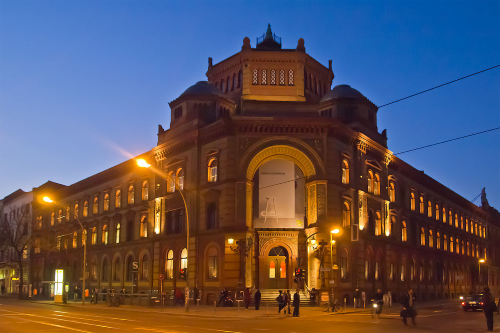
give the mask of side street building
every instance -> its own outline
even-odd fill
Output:
[[[281,40],[269,28],[253,47],[246,36],[239,52],[218,63],[208,59],[207,80],[195,83],[171,103],[171,122],[168,130],[159,125],[157,146],[140,156],[154,167],[149,169],[139,168],[132,159],[74,184],[49,191],[56,203],[47,206],[37,202],[33,209],[32,282],[38,293],[49,296],[55,269],[65,269],[69,290],[82,285],[83,241],[87,244],[87,288],[125,290],[132,293],[181,290],[187,285],[201,293],[201,304],[212,304],[224,286],[233,291],[255,286],[268,293],[295,288],[294,271],[300,267],[307,272],[300,288],[331,289],[337,299],[346,298],[350,304],[357,288],[371,297],[378,288],[397,297],[412,288],[420,299],[453,298],[489,285],[495,295],[500,292],[500,213],[488,205],[485,190],[479,207],[393,155],[387,144],[387,131],[379,131],[377,124],[378,107],[360,92],[346,84],[331,88],[334,77],[332,60],[326,66],[307,54],[304,39],[299,39],[295,49],[282,49]],[[36,198],[46,190],[34,189]]]

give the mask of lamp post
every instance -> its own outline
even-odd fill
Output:
[[[332,299],[333,287],[331,283],[331,281],[334,281],[334,269],[333,254],[333,250],[334,244],[336,247],[336,240],[333,239],[335,235],[338,235],[340,231],[337,227],[336,229],[331,230],[330,235],[330,261],[331,267],[330,284],[329,298],[330,304],[332,303]],[[330,308],[331,307],[328,307],[328,313]]]
[[[172,180],[174,184],[174,186],[179,192],[182,198],[184,204],[186,216],[186,236],[187,240],[186,245],[186,249],[188,254],[186,260],[186,276],[185,299],[185,311],[189,313],[189,266],[188,262],[189,254],[189,220],[188,209],[185,198],[174,177]],[[148,168],[152,170],[163,178],[168,181],[172,179],[168,175],[165,175],[162,171],[157,169],[153,167],[145,160],[141,158],[136,160],[138,166],[144,168]]]
[[[236,242],[236,246],[234,246],[235,241],[233,238],[229,238],[228,241],[230,248],[233,252],[241,254],[240,255],[240,283],[243,288],[244,286],[244,271],[245,273],[244,266],[244,258],[247,257],[249,251],[253,243],[251,238],[248,239],[248,241],[242,240],[237,240]]]
[[[478,263],[479,269],[479,282],[480,284],[482,279],[481,277],[480,266],[481,268],[481,263],[485,263],[485,259],[479,259]]]
[[[83,263],[82,284],[82,305],[85,305],[85,290],[86,270],[86,254],[87,250],[86,245],[87,239],[82,237],[83,241],[84,253]],[[44,196],[42,200],[47,203],[52,203],[54,202],[50,197],[46,196]],[[81,222],[77,217],[76,219],[80,226],[82,231],[82,235],[84,235],[85,231]]]

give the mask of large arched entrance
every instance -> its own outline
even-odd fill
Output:
[[[288,278],[288,269],[289,263],[289,255],[286,249],[282,246],[278,246],[271,249],[268,254],[267,259],[268,275],[267,273],[268,279],[267,288],[282,289],[289,289]]]

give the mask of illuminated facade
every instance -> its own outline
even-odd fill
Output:
[[[348,84],[331,87],[334,77],[331,60],[327,68],[305,52],[304,40],[299,39],[296,49],[282,49],[281,40],[268,29],[253,49],[246,37],[240,52],[216,64],[209,58],[207,81],[197,82],[171,103],[171,122],[168,131],[159,126],[157,147],[143,156],[162,174],[139,170],[131,160],[62,190],[58,195],[65,204],[54,211],[56,217],[77,215],[87,230],[90,287],[124,289],[132,288],[132,262],[139,262],[137,291],[158,290],[160,285],[159,274],[164,274],[163,290],[169,291],[186,286],[180,271],[186,268],[190,286],[202,292],[202,303],[212,304],[223,287],[233,290],[254,286],[264,290],[295,289],[293,273],[296,266],[305,269],[307,287],[325,290],[331,285],[336,297],[347,297],[350,303],[357,287],[371,296],[378,287],[397,296],[412,288],[424,299],[451,297],[476,289],[489,282],[491,287],[498,288],[500,281],[497,268],[500,258],[500,251],[492,241],[492,235],[498,235],[499,218],[494,209],[476,206],[428,176],[395,157],[387,147],[386,131],[379,133],[377,125],[377,106]],[[47,227],[62,235],[76,232],[76,250],[67,236],[57,242],[55,251],[39,256],[52,267],[77,265],[82,256],[79,226],[71,219],[57,227],[46,221]],[[486,257],[484,276],[479,281],[477,261]],[[190,228],[189,253],[186,248],[186,218],[188,214]],[[80,268],[74,266],[73,283],[78,284]],[[186,198],[186,210],[179,189]],[[338,234],[330,233],[335,228],[341,229]],[[131,196],[130,185],[135,191]]]

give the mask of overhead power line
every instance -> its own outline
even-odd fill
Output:
[[[408,150],[394,154],[395,155],[397,155],[409,152],[418,150],[445,143],[461,139],[477,135],[484,133],[493,131],[498,130],[500,129],[500,127],[496,127],[496,128],[491,129],[475,133],[456,138],[447,140],[424,146]]]
[[[473,76],[490,70],[495,68],[500,67],[500,65],[496,65],[496,66],[491,67],[475,73],[468,75],[452,81],[445,83],[429,89],[420,92],[403,98],[397,100],[383,105],[377,108],[381,108],[395,103],[424,93],[438,88],[464,79]]]
[[[478,199],[481,195],[483,193],[479,193],[475,198],[470,201],[473,203],[474,203],[474,201]]]

